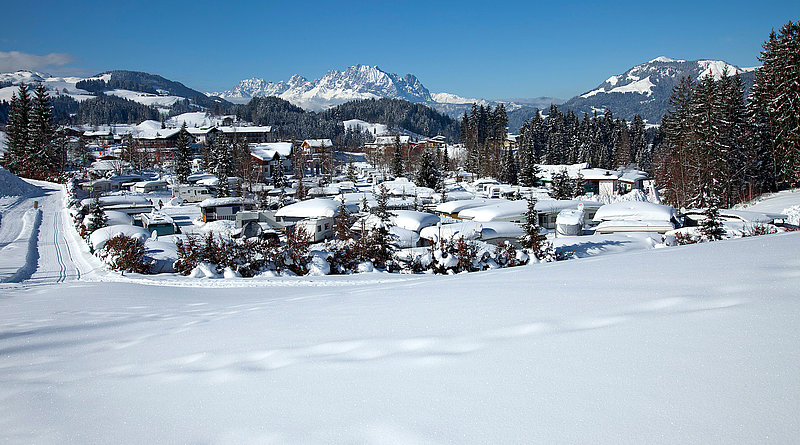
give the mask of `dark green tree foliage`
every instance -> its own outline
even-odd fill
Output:
[[[58,148],[55,143],[56,135],[56,129],[53,118],[52,109],[47,91],[41,83],[37,83],[35,88],[30,120],[31,155],[32,167],[38,172],[45,175],[49,172],[55,172],[59,169],[61,157],[57,151]]]
[[[506,153],[504,157],[503,167],[501,172],[500,179],[502,182],[514,185],[518,185],[518,170],[516,157],[512,150],[506,150]]]
[[[353,182],[357,182],[357,175],[355,167],[352,161],[348,163],[348,164],[346,176],[347,176],[347,180]]]
[[[569,199],[573,196],[574,187],[566,169],[560,171],[553,174],[551,186],[551,194],[554,199],[564,200]]]
[[[89,216],[90,220],[88,224],[87,228],[90,233],[98,229],[106,226],[108,218],[102,209],[100,203],[99,198],[95,197],[90,204]]]
[[[398,99],[371,99],[351,101],[319,113],[308,112],[277,97],[255,97],[248,104],[236,107],[236,113],[239,118],[253,122],[259,125],[269,125],[273,126],[279,138],[287,138],[293,135],[302,135],[309,138],[330,138],[334,140],[347,141],[347,132],[342,124],[344,120],[357,119],[384,124],[391,128],[401,127],[418,134],[431,135],[441,134],[451,141],[458,141],[460,131],[457,121],[422,104],[417,104]],[[367,139],[367,135],[351,136]]]
[[[392,175],[399,178],[399,177],[403,176],[404,170],[404,165],[403,160],[402,149],[399,135],[395,135],[393,156],[392,163]]]
[[[127,123],[132,124],[139,123],[145,120],[159,120],[160,118],[158,110],[136,102],[115,96],[101,95],[96,98],[84,101],[80,104],[76,113],[72,120],[75,123],[80,123],[94,125],[100,125],[112,123]]]
[[[490,106],[485,107],[481,105],[473,104],[471,111],[462,118],[461,126],[462,141],[465,145],[467,150],[467,169],[481,176],[499,176],[502,169],[501,154],[507,135],[508,118],[503,104],[494,109]]]
[[[527,208],[523,225],[524,234],[520,240],[521,245],[535,256],[540,261],[555,261],[555,251],[551,243],[548,242],[545,235],[541,234],[541,229],[539,225],[538,214],[535,208],[538,200],[531,194],[527,199]]]
[[[189,135],[186,128],[186,123],[184,122],[182,126],[176,142],[175,163],[175,172],[178,182],[182,184],[187,182],[187,178],[191,174],[192,152]]]
[[[435,158],[430,149],[425,149],[422,154],[420,159],[420,163],[415,180],[416,186],[426,187],[436,189],[441,179],[441,175]]]
[[[232,172],[233,168],[233,163],[232,142],[227,138],[219,138],[213,145],[215,149],[211,156],[212,165],[211,169],[214,175],[218,178],[217,197],[225,197],[230,195],[228,179]]]
[[[797,186],[800,182],[800,68],[800,22],[789,21],[777,34],[773,31],[764,44],[760,59],[764,65],[756,72],[756,80],[751,94],[749,115],[756,126],[757,144],[756,152],[759,161],[769,165],[769,167],[757,166],[756,171],[771,168],[771,174],[777,187]]]
[[[712,200],[709,204],[704,213],[704,218],[702,221],[700,226],[701,238],[706,241],[712,241],[721,240],[726,233],[719,215],[719,209],[716,201]]]
[[[573,198],[577,198],[581,197],[586,193],[585,184],[585,180],[582,174],[578,171],[578,175],[571,181],[572,185],[572,194],[571,194]]]
[[[341,200],[337,213],[335,217],[334,226],[335,238],[340,241],[347,241],[352,240],[353,236],[351,228],[354,222],[345,202],[343,194],[340,198]]]
[[[12,172],[23,176],[27,176],[31,153],[30,115],[32,106],[29,91],[27,84],[21,83],[17,92],[12,95],[9,116],[9,120],[6,128],[7,138],[7,152],[4,157],[4,166]]]

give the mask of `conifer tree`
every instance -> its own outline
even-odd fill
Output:
[[[176,177],[179,183],[183,184],[187,182],[187,179],[191,172],[192,153],[190,143],[189,134],[186,128],[186,124],[184,121],[179,132],[176,143],[175,162],[175,171]]]
[[[353,221],[345,202],[343,193],[340,197],[341,201],[337,211],[334,223],[335,239],[342,241],[347,241],[352,239],[352,232],[351,228],[353,224]]]
[[[574,188],[572,182],[566,169],[562,169],[552,175],[551,194],[554,199],[562,200],[569,199],[573,196],[573,192]]]
[[[58,171],[59,161],[55,146],[56,132],[49,95],[43,84],[38,82],[34,90],[34,95],[30,117],[30,125],[29,129],[31,144],[31,172],[34,177],[46,177],[48,172]]]
[[[524,234],[520,240],[521,245],[535,256],[539,261],[551,261],[555,260],[555,251],[551,243],[548,242],[545,235],[541,234],[538,218],[538,213],[535,208],[537,201],[532,193],[527,199],[527,208],[523,225]]]
[[[438,166],[433,155],[429,149],[425,149],[422,154],[420,160],[420,165],[415,180],[416,185],[435,189],[440,180],[440,174]]]
[[[724,228],[720,218],[717,200],[713,199],[709,201],[709,205],[704,212],[705,217],[702,221],[700,227],[702,239],[706,241],[712,241],[721,240],[725,234]]]
[[[404,170],[403,165],[402,148],[399,135],[395,135],[393,155],[392,164],[392,175],[398,178],[402,176]]]
[[[7,126],[6,125],[7,141],[7,152],[4,158],[4,163],[7,168],[14,173],[26,176],[28,172],[31,153],[30,115],[31,113],[31,101],[27,84],[21,83],[18,88],[17,92],[12,94]]]
[[[505,153],[503,167],[501,174],[501,181],[513,185],[518,185],[518,170],[517,165],[516,158],[512,150],[508,149]]]
[[[348,162],[347,173],[346,175],[349,182],[350,181],[354,183],[357,182],[357,176],[355,167],[352,161]]]
[[[107,225],[107,221],[108,219],[101,207],[100,202],[98,197],[95,197],[90,204],[90,220],[87,228],[90,234],[91,233]]]

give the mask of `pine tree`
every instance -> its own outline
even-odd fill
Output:
[[[376,202],[376,206],[369,211],[375,215],[383,222],[388,223],[393,216],[396,216],[388,210],[388,205],[389,195],[384,184],[380,184],[377,192],[375,195]],[[363,199],[366,200],[366,195]]]
[[[579,172],[576,177],[572,182],[572,194],[571,192],[572,197],[577,198],[582,197],[586,193],[584,176]]]
[[[554,199],[563,200],[570,199],[573,195],[574,188],[572,182],[566,169],[562,169],[552,175],[551,194]]]
[[[398,178],[402,176],[404,171],[403,165],[402,148],[399,135],[395,135],[393,156],[392,163],[392,175]]]
[[[212,167],[213,174],[218,178],[217,197],[223,197],[230,196],[230,191],[228,179],[232,169],[232,162],[231,143],[228,138],[222,138],[215,143],[215,152],[212,154],[214,163]]]
[[[541,230],[538,219],[538,213],[535,208],[537,201],[532,193],[527,199],[527,208],[523,225],[524,234],[520,239],[521,245],[535,256],[539,261],[551,261],[555,260],[555,251],[551,243],[548,242],[545,235],[541,234]]]
[[[723,225],[720,218],[717,200],[712,199],[704,213],[705,218],[701,221],[700,230],[703,240],[708,241],[714,241],[723,239],[725,232]]]
[[[183,122],[180,132],[178,135],[176,143],[175,162],[175,172],[178,182],[182,184],[187,182],[187,179],[191,172],[192,153],[189,136],[185,122]]]
[[[761,144],[760,151],[770,150],[772,174],[778,187],[786,187],[795,186],[800,183],[800,99],[800,70],[800,22],[789,22],[776,33],[772,32],[764,44],[760,59],[764,65],[756,72],[756,81],[751,94],[751,116],[756,117]],[[772,138],[771,148],[764,142]]]
[[[415,180],[416,185],[435,189],[440,180],[440,174],[438,166],[433,155],[429,149],[425,149],[422,154],[420,160],[420,165]]]
[[[30,151],[31,173],[34,177],[45,178],[58,170],[59,162],[55,144],[56,132],[49,95],[41,83],[36,84],[30,118],[29,131],[31,143]]]
[[[8,121],[6,129],[7,137],[7,152],[4,159],[4,163],[7,168],[14,173],[24,176],[28,175],[30,164],[30,155],[31,137],[29,129],[30,125],[31,102],[28,88],[26,84],[20,83],[17,93],[13,94],[10,106]]]
[[[352,232],[351,228],[353,224],[353,221],[345,202],[343,193],[340,197],[341,201],[336,214],[334,223],[335,239],[342,241],[347,241],[352,239]]]
[[[504,157],[503,168],[500,177],[501,181],[513,185],[518,185],[518,170],[517,165],[516,158],[512,150],[508,149]]]
[[[98,197],[95,197],[90,204],[90,221],[87,227],[89,234],[107,225],[107,221],[108,219],[101,207],[100,202]]]
[[[348,181],[350,181],[354,183],[357,182],[357,175],[355,167],[352,161],[351,160],[348,164],[347,173],[347,177]]]

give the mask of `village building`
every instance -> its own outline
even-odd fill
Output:
[[[250,152],[254,162],[254,167],[259,178],[265,182],[270,182],[275,171],[279,171],[281,175],[292,170],[292,158],[293,144],[290,142],[273,142],[269,143],[250,144]]]

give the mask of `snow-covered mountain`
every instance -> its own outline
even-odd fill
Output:
[[[740,68],[719,60],[700,60],[690,61],[673,59],[662,56],[634,67],[621,74],[612,76],[595,88],[571,99],[564,104],[564,108],[570,108],[579,113],[602,112],[609,107],[616,116],[631,120],[636,113],[651,123],[658,123],[668,108],[668,101],[674,87],[685,75],[697,80],[710,73],[718,80],[727,69],[728,75],[740,74],[747,90],[752,86],[755,68]]]
[[[216,98],[210,98],[198,91],[187,87],[181,83],[169,80],[157,75],[141,72],[120,70],[110,71],[89,77],[61,77],[39,72],[21,70],[16,72],[6,73],[0,73],[0,86],[7,85],[0,89],[0,101],[10,101],[13,93],[18,91],[17,85],[23,82],[27,84],[42,83],[48,91],[51,96],[67,96],[79,102],[94,98],[100,90],[105,94],[120,97],[150,106],[154,106],[166,110],[180,100],[189,99],[202,106],[208,106],[220,100]],[[98,90],[89,91],[85,81],[101,83],[92,86]]]
[[[402,76],[384,71],[377,66],[356,65],[342,71],[334,70],[328,71],[323,77],[313,80],[295,74],[286,81],[272,82],[259,78],[245,79],[228,91],[206,93],[209,95],[218,96],[235,103],[245,103],[254,97],[277,96],[307,110],[320,111],[351,100],[375,98],[392,98],[403,99],[417,103],[423,103],[443,113],[458,117],[474,103],[485,106],[503,103],[509,111],[528,105],[528,101],[545,104],[564,102],[554,98],[544,98],[494,101],[481,98],[468,98],[446,92],[432,93],[412,73]]]
[[[383,98],[383,97],[404,99],[414,102],[432,102],[431,94],[413,74],[402,76],[384,71],[377,66],[356,65],[342,71],[330,70],[321,78],[311,81],[299,75],[292,75],[288,81],[272,82],[257,78],[243,80],[231,90],[217,93],[207,93],[211,95],[217,95],[232,102],[244,103],[254,97],[267,96],[277,96],[305,109],[319,111],[355,99]]]

